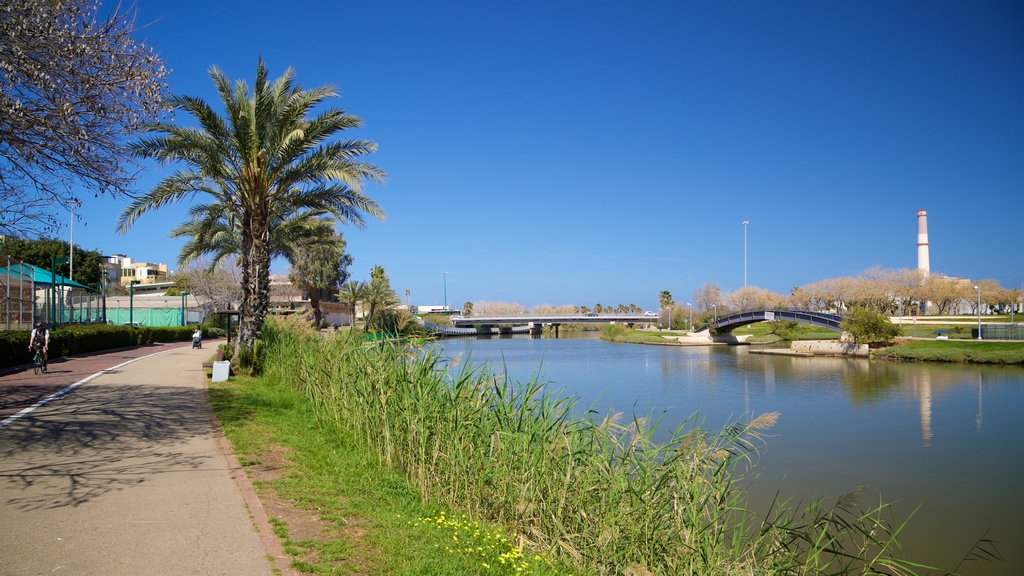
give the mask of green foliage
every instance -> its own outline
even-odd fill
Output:
[[[897,567],[904,574],[913,573],[913,566],[894,557],[896,528],[888,524],[885,505],[861,510],[850,497],[831,504],[819,500],[798,511],[781,505],[764,519],[746,512],[742,475],[761,442],[761,432],[775,423],[776,414],[764,414],[748,424],[734,424],[717,433],[705,431],[695,419],[675,431],[664,442],[653,442],[656,424],[640,416],[621,422],[618,416],[577,418],[576,398],[557,394],[536,380],[518,384],[466,364],[458,373],[449,373],[437,353],[382,343],[367,346],[353,331],[330,339],[304,336],[269,323],[264,333],[267,346],[266,375],[271,380],[288,383],[307,397],[323,433],[347,439],[370,451],[393,473],[401,474],[426,503],[500,524],[523,543],[580,572],[606,574],[718,574],[875,573]]]
[[[673,297],[670,291],[666,290],[662,290],[659,294],[659,304],[661,308],[665,308],[669,306],[673,303]]]
[[[0,241],[0,254],[6,254],[30,264],[49,270],[53,258],[69,258],[69,244],[65,241],[54,239],[45,239],[31,240],[8,237]],[[74,281],[94,288],[101,278],[101,265],[104,261],[102,255],[98,251],[84,250],[75,245],[74,254]],[[58,264],[53,271],[66,277],[69,273],[70,263]],[[0,266],[6,266],[6,261],[0,262]]]
[[[1024,342],[1002,342],[935,340],[914,340],[873,352],[874,357],[896,360],[970,363],[1005,364],[1024,364]]]
[[[258,375],[263,372],[265,357],[265,345],[263,340],[256,340],[252,350],[242,347],[238,350],[236,371],[243,374],[252,375]]]
[[[132,201],[119,217],[118,230],[124,233],[145,213],[201,193],[204,203],[191,207],[192,222],[186,223],[185,235],[206,242],[215,254],[237,253],[242,276],[239,345],[253,352],[269,302],[269,269],[282,228],[291,218],[325,216],[361,227],[365,214],[381,218],[385,215],[377,203],[362,192],[365,181],[382,181],[386,175],[373,165],[361,161],[361,157],[376,151],[375,143],[359,139],[334,140],[343,130],[359,127],[360,119],[325,104],[337,94],[330,86],[304,91],[289,68],[277,80],[270,80],[266,64],[259,59],[253,86],[243,81],[233,83],[215,66],[209,73],[221,99],[222,114],[200,98],[182,97],[172,100],[177,110],[194,118],[195,123],[158,122],[150,126],[150,134],[130,145],[137,157],[178,165],[176,169],[148,192]]]
[[[69,325],[50,330],[49,358],[57,358],[62,356],[163,342],[189,341],[194,330],[190,327],[144,327],[138,328],[97,324],[90,325]],[[30,363],[32,358],[27,348],[30,330],[0,331],[0,368]]]
[[[654,332],[642,330],[630,329],[624,325],[610,324],[601,328],[601,338],[607,341],[622,343],[668,345],[675,345],[679,342],[673,337],[670,339],[666,337],[667,333],[663,332]]]
[[[509,562],[520,556],[510,550],[497,551],[493,545],[510,540],[507,532],[500,532],[492,524],[464,519],[434,505],[425,504],[414,486],[367,448],[360,437],[343,433],[337,426],[318,422],[313,403],[294,388],[294,376],[265,375],[257,379],[242,376],[210,385],[210,402],[243,466],[258,467],[286,453],[285,474],[261,482],[261,489],[317,516],[323,528],[315,533],[272,518],[273,530],[282,540],[283,548],[303,574],[329,575],[344,574],[368,574],[458,576],[492,574],[496,576],[513,575],[525,559],[529,567],[518,574],[540,576],[556,574],[532,554],[510,569]],[[458,527],[449,525],[457,519]]]
[[[857,344],[874,344],[888,342],[900,335],[900,329],[883,314],[875,310],[864,308],[852,308],[841,323],[841,328],[852,336]]]
[[[606,324],[601,327],[600,332],[602,338],[608,340],[613,340],[623,338],[631,331],[627,326],[619,324]]]
[[[789,320],[777,320],[768,322],[769,328],[769,333],[777,336],[782,340],[791,341],[797,339],[800,333],[800,327],[798,322]]]

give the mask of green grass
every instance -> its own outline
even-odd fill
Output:
[[[434,353],[384,344],[371,346],[341,333],[332,338],[309,337],[270,322],[264,327],[267,375],[219,394],[230,397],[229,408],[219,407],[232,430],[254,428],[238,445],[269,439],[290,449],[294,470],[271,485],[279,494],[315,511],[339,531],[349,521],[366,527],[367,537],[339,550],[317,541],[285,542],[306,563],[318,559],[321,573],[345,573],[347,558],[360,558],[374,567],[363,572],[426,574],[546,573],[554,566],[571,566],[574,574],[680,574],[913,573],[913,566],[893,556],[900,526],[888,523],[886,505],[861,509],[851,497],[828,503],[819,499],[798,510],[780,504],[767,515],[755,517],[746,510],[743,476],[761,443],[761,431],[775,422],[773,413],[715,432],[702,429],[695,418],[680,426],[665,443],[652,442],[658,419],[587,413],[575,407],[575,399],[550,392],[537,380],[519,384],[470,366],[451,376]]]
[[[1003,364],[1024,364],[1024,342],[998,342],[941,340],[910,340],[900,344],[871,352],[873,357],[896,360],[986,363]]]
[[[270,452],[285,450],[290,461],[289,472],[282,478],[257,484],[260,491],[268,490],[319,517],[326,527],[318,537],[298,540],[289,536],[289,527],[283,521],[272,519],[273,528],[297,569],[310,574],[391,574],[395,575],[538,574],[556,573],[543,562],[530,559],[525,570],[521,560],[516,569],[500,561],[511,556],[509,549],[494,547],[500,533],[487,524],[476,522],[476,536],[463,534],[462,547],[454,546],[451,532],[423,520],[437,518],[445,509],[425,504],[416,488],[401,475],[388,469],[362,442],[334,426],[319,425],[311,401],[278,377],[268,376],[258,378],[233,377],[230,383],[210,385],[211,402],[243,466],[256,466]],[[359,538],[342,536],[361,533]],[[473,554],[463,552],[471,545]]]
[[[627,326],[619,324],[610,324],[602,326],[600,330],[602,339],[613,342],[625,343],[646,344],[673,345],[678,344],[676,341],[665,338],[665,336],[672,336],[684,334],[682,332],[660,331],[647,331],[628,328]]]
[[[751,337],[748,341],[754,343],[779,341],[781,339],[771,333],[772,327],[770,323],[766,322],[760,322],[739,327],[731,332],[736,336],[749,334]],[[802,323],[797,323],[794,332],[795,340],[821,340],[838,339],[840,334],[837,332]]]

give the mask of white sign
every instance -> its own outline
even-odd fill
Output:
[[[772,311],[766,311],[765,314],[765,320],[768,321],[774,321],[775,319],[775,313]]]

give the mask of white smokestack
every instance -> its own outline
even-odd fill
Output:
[[[918,230],[917,239],[918,260],[917,267],[919,271],[923,272],[926,277],[930,272],[929,249],[927,227],[927,212],[923,208],[917,211]]]

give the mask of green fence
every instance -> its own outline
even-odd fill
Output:
[[[108,323],[119,325],[128,324],[130,315],[132,321],[143,326],[161,327],[168,326],[182,326],[182,314],[180,309],[168,308],[135,308],[131,314],[128,308],[108,308],[106,312]],[[198,324],[202,319],[202,312],[195,310],[186,310],[186,324]]]
[[[1024,340],[1024,324],[1015,323],[1013,324],[981,324],[981,331],[982,339],[989,340]],[[972,337],[977,339],[977,327],[972,330]]]

